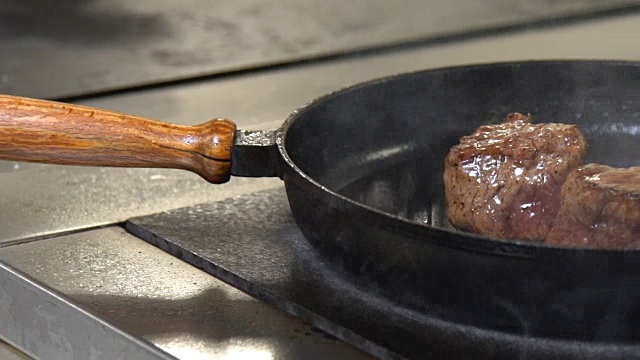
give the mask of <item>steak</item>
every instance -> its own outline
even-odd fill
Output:
[[[562,188],[562,203],[556,221],[548,236],[546,244],[576,247],[605,248],[640,248],[640,167],[620,168],[613,168],[605,165],[593,164],[588,164],[570,174]]]
[[[502,124],[481,126],[472,135],[462,137],[459,144],[452,147],[445,160],[444,181],[448,221],[456,228],[500,239],[521,239],[541,242],[545,240],[560,207],[560,190],[568,174],[581,165],[587,149],[586,141],[576,125],[550,123],[542,124],[531,124],[530,117],[517,113],[511,113]]]

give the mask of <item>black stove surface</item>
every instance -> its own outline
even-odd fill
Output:
[[[126,225],[128,231],[197,267],[248,293],[312,324],[317,327],[378,357],[387,358],[401,357],[418,358],[478,358],[531,359],[570,358],[588,359],[638,358],[636,346],[579,342],[529,337],[498,332],[444,321],[430,315],[405,308],[380,295],[374,287],[326,262],[309,244],[294,223],[283,188],[249,194],[222,201],[184,208],[129,220]]]

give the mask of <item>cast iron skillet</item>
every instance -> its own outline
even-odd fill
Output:
[[[221,120],[194,127],[185,127],[87,108],[22,98],[0,97],[0,159],[109,166],[175,167],[196,172],[212,182],[224,182],[231,176],[280,176],[284,181],[293,215],[304,235],[332,262],[375,284],[377,290],[403,305],[457,323],[530,336],[614,343],[634,343],[640,339],[640,252],[636,250],[598,250],[557,248],[516,241],[498,241],[451,229],[444,219],[442,174],[446,152],[462,136],[473,132],[479,125],[500,122],[508,112],[532,113],[534,121],[577,123],[590,144],[587,161],[619,166],[640,166],[640,62],[552,61],[493,64],[432,70],[394,76],[344,89],[316,100],[291,115],[278,131],[269,132],[236,131],[232,122]]]

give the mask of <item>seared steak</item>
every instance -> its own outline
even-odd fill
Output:
[[[544,241],[560,207],[560,189],[568,174],[582,164],[587,145],[583,136],[575,125],[549,123],[545,124],[531,124],[528,116],[514,113],[508,115],[504,123],[479,127],[473,135],[462,137],[459,144],[452,147],[445,161],[444,181],[448,219],[452,225],[460,229],[492,237]]]
[[[555,245],[598,248],[640,248],[640,167],[622,168],[613,168],[608,166],[596,164],[588,164],[570,174],[562,188],[562,203],[554,225],[549,234],[546,243]]]

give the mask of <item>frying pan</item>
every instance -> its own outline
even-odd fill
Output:
[[[114,166],[170,167],[194,171],[213,183],[226,182],[230,176],[280,176],[284,182],[294,219],[307,239],[332,263],[369,282],[372,289],[409,308],[463,324],[522,335],[631,344],[640,337],[640,251],[562,248],[510,240],[495,240],[455,230],[448,225],[443,214],[443,172],[445,153],[461,136],[472,133],[479,125],[498,122],[509,112],[531,113],[534,121],[576,123],[590,143],[587,161],[619,166],[640,165],[640,62],[541,61],[505,63],[449,68],[398,75],[347,88],[317,99],[295,112],[276,131],[241,131],[229,120],[218,120],[190,128],[84,107],[6,96],[0,97],[0,159],[68,164]]]

